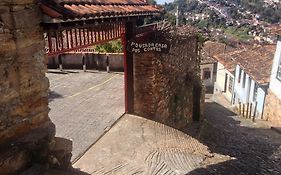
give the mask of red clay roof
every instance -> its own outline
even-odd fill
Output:
[[[280,35],[281,37],[281,25],[276,25],[271,28],[271,33],[273,34]]]
[[[234,75],[235,68],[237,63],[235,60],[234,56],[239,53],[241,52],[241,50],[237,50],[235,51],[226,53],[215,55],[214,54],[214,58],[224,66],[226,70],[227,70],[233,74]]]
[[[258,83],[261,84],[265,84],[269,82],[270,80],[271,71],[273,62],[276,45],[266,45],[262,46],[255,46],[248,50],[245,50],[235,55],[235,59],[237,62],[248,75]]]
[[[253,79],[258,83],[261,84],[265,84],[269,82],[270,78],[271,71],[276,45],[266,45],[262,46],[255,46],[248,48],[236,50],[236,51],[224,54],[215,55],[214,58],[218,60],[221,64],[223,64],[226,69],[233,73],[237,64]]]
[[[88,19],[111,18],[117,17],[138,16],[143,16],[159,14],[162,10],[155,6],[147,4],[145,1],[141,0],[41,0],[42,3],[41,8],[44,14],[52,18],[67,20],[68,19],[79,19],[84,18]]]
[[[215,57],[214,59],[215,54],[216,55],[220,55],[226,53],[232,52],[236,50],[237,49],[233,49],[235,48],[230,47],[223,43],[210,41],[206,41],[203,45],[202,52],[201,64],[208,64],[216,62],[217,62]]]

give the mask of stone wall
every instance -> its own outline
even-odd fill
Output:
[[[280,110],[281,105],[281,101],[273,92],[269,90],[267,95],[266,96],[264,110],[264,118],[269,121],[272,126],[280,127],[281,125],[281,108]]]
[[[180,35],[167,33],[163,33],[160,37],[164,37],[164,40],[169,40],[171,45],[169,53],[148,52],[144,53],[134,54],[134,110],[135,114],[152,119],[177,128],[183,128],[193,119],[193,108],[194,100],[193,96],[194,90],[201,90],[201,86],[198,57],[198,44],[196,35]],[[200,95],[197,100],[200,100]]]
[[[45,45],[43,36],[43,32],[40,26],[41,18],[41,13],[36,1],[32,0],[1,0],[0,3],[0,156],[0,175],[11,174],[15,174],[28,168],[35,162],[40,163],[44,163],[48,162],[50,147],[51,143],[55,145],[54,140],[55,128],[48,116],[49,109],[48,106],[48,92],[49,84],[48,80],[45,76],[46,68],[46,61],[44,50]]]

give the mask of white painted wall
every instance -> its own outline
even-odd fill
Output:
[[[240,66],[238,65],[236,66],[235,75],[235,83],[234,90],[236,94],[236,97],[239,98],[240,102],[243,103],[248,103],[251,95],[250,91],[252,87],[253,84],[251,79],[242,69],[241,72],[240,83],[238,80],[239,76]],[[243,82],[244,76],[246,77],[245,80],[245,87],[243,87]]]
[[[281,38],[277,41],[277,45],[274,59],[272,69],[270,83],[270,87],[269,87],[272,92],[280,99],[281,99],[281,81],[276,78],[278,67],[278,66],[281,61]]]
[[[229,88],[229,83],[230,77],[234,78],[234,75],[232,74],[227,70],[225,68],[222,64],[218,62],[217,67],[217,76],[216,81],[214,87],[214,93],[219,93],[223,94],[228,101],[231,102],[232,96],[232,92],[229,91],[228,86]],[[226,91],[224,91],[225,85],[225,80],[226,74],[228,75],[227,86]],[[233,81],[234,83],[234,80]]]
[[[240,83],[238,82],[240,67],[238,64],[236,67],[235,75],[236,79],[235,80],[234,91],[236,95],[235,98],[235,104],[237,105],[239,100],[242,104],[248,104],[246,103],[252,104],[252,112],[254,111],[255,107],[255,105],[257,105],[256,110],[256,118],[261,118],[262,113],[263,113],[266,91],[266,87],[262,87],[258,86],[257,92],[257,96],[255,100],[253,99],[255,91],[254,93],[254,89],[256,83],[257,84],[254,80],[250,78],[248,74],[245,74],[246,79],[245,86],[244,88],[243,86],[243,82],[244,72],[245,71],[241,70],[241,74]]]

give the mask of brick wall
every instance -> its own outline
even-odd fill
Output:
[[[48,116],[49,109],[48,106],[48,90],[49,84],[48,80],[45,76],[46,68],[46,60],[44,50],[45,42],[44,44],[43,32],[40,26],[41,18],[41,12],[35,0],[1,0],[0,4],[0,94],[0,175],[17,173],[31,166],[32,162],[43,163],[48,161],[48,152],[50,148],[50,143],[54,141],[55,128]]]
[[[169,40],[171,47],[169,53],[161,53],[151,52],[136,54],[134,54],[134,112],[138,115],[152,119],[169,125],[178,128],[182,128],[192,121],[193,109],[193,94],[194,88],[201,89],[199,73],[197,45],[197,37],[192,35],[190,36],[184,36],[172,35],[167,33],[162,36]]]
[[[264,117],[269,121],[272,126],[275,126],[280,127],[281,125],[281,108],[280,110],[281,105],[281,101],[273,92],[269,90],[265,100],[264,113]]]

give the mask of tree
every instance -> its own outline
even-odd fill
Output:
[[[147,0],[148,3],[152,5],[156,5],[158,3],[154,0]]]
[[[123,48],[120,40],[116,40],[118,41],[113,41],[109,42],[99,45],[95,46],[95,51],[102,53],[121,53],[123,50]]]

